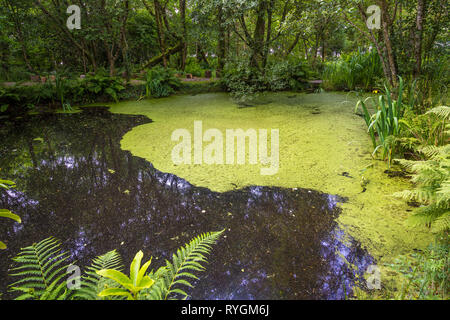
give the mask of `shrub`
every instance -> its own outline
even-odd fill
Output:
[[[448,231],[450,227],[450,146],[448,143],[442,147],[428,146],[419,149],[425,156],[427,160],[423,161],[396,160],[413,173],[412,182],[416,185],[415,189],[396,193],[395,196],[420,203],[421,205],[409,219],[412,224],[417,225],[424,225],[431,228],[435,232],[441,232]],[[446,134],[448,139],[450,132],[450,127],[448,123],[450,119],[450,107],[439,107],[429,111],[440,116],[446,127]]]
[[[114,101],[118,102],[118,95],[121,91],[125,89],[122,79],[116,77],[112,77],[104,76],[100,74],[97,74],[93,76],[88,76],[84,79],[79,80],[75,83],[73,88],[70,90],[79,89],[76,93],[76,101],[83,101],[83,97],[87,94],[92,102],[96,101],[96,96],[107,96],[112,97]]]
[[[166,97],[174,93],[176,89],[180,88],[181,82],[175,75],[175,71],[172,69],[165,68],[158,66],[147,71],[146,78],[146,95],[147,97],[151,96],[157,98]]]
[[[397,145],[401,130],[401,120],[407,105],[403,103],[403,81],[400,77],[400,82],[397,97],[398,95],[398,100],[393,100],[393,96],[387,86],[385,86],[386,93],[379,96],[374,105],[375,113],[371,114],[370,110],[366,104],[372,97],[357,102],[355,113],[361,105],[365,121],[368,127],[368,131],[373,144],[374,149],[373,156],[381,149],[383,151],[382,158],[383,160],[387,160],[389,165],[397,151]]]
[[[247,103],[250,101],[254,100],[258,92],[263,91],[268,89],[268,87],[264,77],[259,70],[251,67],[246,62],[238,62],[234,63],[227,63],[224,70],[224,75],[221,80],[226,89],[230,92],[232,98],[238,103]]]
[[[198,63],[197,59],[193,58],[188,58],[186,62],[185,70],[184,70],[186,74],[191,74],[196,77],[203,77],[204,75],[204,70],[202,66]]]
[[[299,90],[306,89],[308,85],[308,81],[311,77],[312,73],[308,65],[305,61],[283,61],[279,62],[276,62],[269,65],[267,73],[267,83],[269,88],[273,91],[288,90],[292,90],[296,91]]]
[[[375,86],[378,79],[383,77],[383,72],[381,62],[377,53],[375,50],[364,52],[359,49],[357,52],[341,56],[340,60],[329,62],[325,67],[323,77],[325,87],[334,90],[354,90],[360,88],[365,90],[369,90]]]

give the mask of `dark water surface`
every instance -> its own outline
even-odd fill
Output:
[[[0,208],[7,208],[21,216],[23,224],[4,219],[0,220],[0,239],[7,243],[8,249],[0,253],[0,292],[6,293],[2,298],[12,298],[5,290],[12,279],[7,276],[12,257],[23,247],[52,236],[61,240],[65,250],[69,250],[79,266],[86,266],[96,256],[117,248],[128,266],[137,251],[143,249],[145,261],[152,255],[154,268],[159,267],[178,248],[200,233],[211,231],[227,230],[210,255],[207,271],[199,274],[201,279],[190,293],[193,299],[343,299],[346,290],[353,285],[356,273],[361,274],[374,260],[353,240],[343,242],[344,234],[339,228],[336,219],[340,212],[337,203],[343,201],[338,197],[314,191],[255,186],[225,193],[216,193],[204,188],[198,188],[173,175],[160,172],[148,162],[120,149],[120,141],[123,135],[133,127],[150,122],[147,117],[112,114],[105,108],[89,108],[78,114],[46,114],[11,120],[0,120],[0,177],[16,181],[17,189],[0,192]],[[361,270],[356,272],[348,263]]]

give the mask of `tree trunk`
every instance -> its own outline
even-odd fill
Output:
[[[386,0],[380,0],[381,7],[382,19],[382,30],[385,47],[390,71],[390,80],[391,84],[395,87],[397,86],[397,70],[396,66],[394,53],[390,36],[390,29],[391,23],[389,15],[388,6]]]
[[[160,63],[164,60],[164,58],[179,52],[182,50],[181,44],[179,43],[174,47],[170,48],[164,53],[162,53],[158,56],[152,58],[142,66],[143,69],[152,67]]]
[[[186,0],[180,0],[179,4],[180,6],[180,14],[182,26],[182,36],[181,40],[182,44],[181,59],[181,70],[183,71],[185,70],[187,55],[187,37],[186,16]]]
[[[217,17],[219,26],[218,27],[219,29],[217,54],[218,58],[218,66],[216,72],[216,76],[220,78],[222,75],[223,70],[225,65],[226,51],[226,42],[225,27],[224,23],[225,23],[223,15],[223,9],[222,5],[219,5]]]
[[[414,54],[416,62],[414,73],[414,76],[416,79],[421,75],[422,57],[422,46],[423,28],[425,12],[425,0],[418,0],[417,7],[416,28],[415,37],[414,50]]]
[[[264,53],[263,52],[265,44],[264,41],[265,28],[265,24],[266,6],[267,4],[265,0],[261,0],[258,7],[257,14],[257,18],[254,32],[253,41],[251,41],[252,52],[250,60],[250,65],[255,68],[260,69],[260,65],[259,60],[263,57]]]
[[[162,8],[158,0],[153,0],[154,3],[155,17],[157,29],[158,39],[160,45],[160,49],[162,54],[162,59],[164,67],[167,68],[166,48],[165,41],[165,37],[163,27],[163,23],[161,13]]]

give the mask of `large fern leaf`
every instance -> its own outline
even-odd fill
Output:
[[[95,272],[104,269],[111,269],[119,271],[122,271],[123,269],[122,259],[115,249],[112,251],[107,253],[94,259],[90,267],[87,267],[87,270],[81,280],[81,288],[77,290],[74,296],[75,299],[89,300],[93,300],[104,299],[104,298],[99,297],[99,293],[107,287],[111,288],[115,287],[115,282],[99,275]]]
[[[166,261],[166,265],[155,272],[148,275],[156,281],[147,294],[148,298],[154,300],[163,300],[174,299],[176,295],[187,298],[188,294],[183,290],[187,287],[193,288],[193,284],[188,279],[198,280],[198,277],[192,272],[204,271],[203,263],[207,263],[206,257],[210,252],[213,246],[224,231],[207,233],[198,236],[189,243],[177,250],[176,254],[173,254],[172,262]]]
[[[445,120],[449,120],[450,118],[450,107],[446,106],[438,106],[440,107],[436,107],[427,112],[428,114],[432,114],[431,113],[436,115],[442,119]]]
[[[38,243],[22,249],[20,253],[13,259],[19,266],[10,271],[15,272],[10,275],[22,278],[10,285],[12,291],[22,293],[15,299],[20,300],[31,299],[48,300],[67,299],[71,291],[67,289],[67,285],[63,278],[65,277],[68,266],[67,261],[70,254],[61,251],[61,245],[59,241],[53,238],[48,238]]]

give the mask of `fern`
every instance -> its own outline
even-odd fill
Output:
[[[427,112],[427,114],[434,114],[438,116],[438,117],[447,121],[448,120],[450,120],[450,107],[446,106],[441,106],[434,108]]]
[[[432,146],[424,147],[418,150],[428,159],[425,161],[419,161],[397,160],[403,166],[413,173],[412,181],[417,187],[413,190],[408,190],[394,194],[395,196],[421,203],[422,207],[418,208],[409,220],[414,225],[425,225],[431,228],[432,231],[437,233],[449,230],[450,224],[450,145],[448,144],[440,147]],[[450,112],[448,107],[438,107],[429,112],[439,115],[444,123],[449,118]]]
[[[81,287],[74,295],[74,299],[89,300],[98,300],[102,299],[98,296],[101,291],[107,287],[114,287],[114,282],[99,275],[96,272],[103,269],[113,269],[118,271],[122,271],[123,267],[122,260],[120,256],[115,249],[112,251],[107,253],[94,259],[90,267],[87,267],[86,275],[82,277],[81,282]]]
[[[186,279],[190,279],[199,280],[192,272],[201,271],[205,270],[201,263],[207,263],[206,255],[209,254],[212,246],[224,231],[219,232],[207,233],[198,236],[189,243],[177,250],[176,254],[173,254],[173,262],[166,261],[166,266],[159,268],[156,272],[152,272],[149,276],[155,280],[155,284],[147,291],[147,298],[153,300],[163,300],[174,299],[175,295],[180,295],[185,299],[189,296],[182,288],[188,287],[193,289],[193,284]]]
[[[61,251],[59,240],[48,238],[38,243],[22,249],[20,253],[12,260],[20,265],[13,269],[11,276],[22,277],[10,286],[12,291],[22,293],[15,299],[20,300],[30,299],[51,300],[62,299],[97,300],[107,296],[113,300],[124,299],[121,295],[110,295],[123,290],[118,282],[108,275],[117,274],[123,269],[122,261],[119,255],[115,250],[94,259],[81,279],[81,288],[74,290],[66,289],[65,271],[70,266],[66,264],[69,254]],[[138,272],[152,284],[141,287],[136,293],[135,298],[153,300],[160,300],[173,299],[178,294],[187,299],[188,295],[181,287],[194,287],[186,278],[199,280],[192,272],[205,270],[202,264],[207,262],[206,255],[210,253],[212,246],[224,231],[211,233],[205,233],[193,239],[190,243],[179,249],[173,256],[173,262],[166,261],[166,265],[155,272],[152,271],[145,276],[146,270],[151,260]],[[140,256],[138,264],[133,261],[130,270],[135,270],[133,266],[140,265],[141,251],[136,257]],[[130,277],[136,273],[130,272]]]
[[[66,264],[69,254],[65,252],[61,252],[60,242],[53,238],[48,238],[36,244],[22,249],[20,253],[12,260],[20,265],[12,270],[14,272],[11,276],[23,277],[11,285],[11,291],[19,292],[23,293],[15,299],[20,300],[30,299],[41,300],[52,300],[67,299],[70,294],[66,287],[66,282],[62,279],[66,275],[65,270],[70,266]]]

